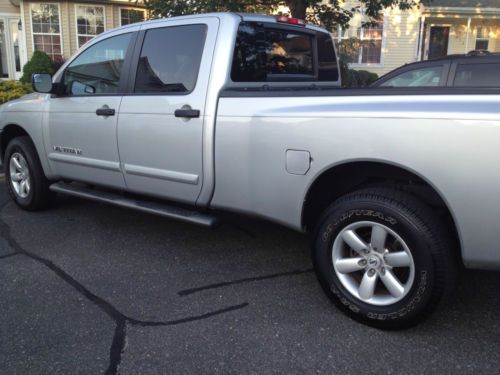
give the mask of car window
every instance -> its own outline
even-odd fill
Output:
[[[197,25],[175,26],[148,30],[145,37],[140,56],[134,89],[135,93],[155,93],[159,92],[172,93],[189,93],[195,88],[207,31],[207,25]]]
[[[65,89],[67,95],[85,95],[108,94],[118,93],[119,87],[120,76],[125,57],[131,38],[131,32],[106,39],[93,45],[80,54],[68,67],[65,72],[63,81]]]
[[[232,82],[312,81],[338,81],[337,61],[333,44],[331,37],[325,33],[314,34],[288,29],[280,29],[251,22],[242,22],[239,27],[233,57],[231,76]],[[316,75],[314,52],[316,42],[318,46],[318,72]]]
[[[407,71],[402,73],[382,83],[380,86],[387,87],[426,87],[439,86],[441,82],[441,79],[443,71],[443,65],[439,65],[437,66],[428,67]]]
[[[239,27],[233,59],[231,77],[234,82],[260,82],[271,81],[280,77],[285,78],[301,76],[314,79],[313,58],[313,39],[311,35],[292,31],[273,29],[267,29],[254,23],[241,23]]]
[[[475,64],[459,64],[457,67],[453,85],[456,86],[483,87],[500,87],[500,63],[479,63]]]
[[[332,38],[329,34],[318,32],[317,36],[318,64],[318,81],[338,81],[339,75],[336,56]]]

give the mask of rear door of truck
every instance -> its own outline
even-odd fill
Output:
[[[203,174],[202,161],[202,142],[205,105],[210,72],[219,24],[218,17],[202,17],[186,20],[167,20],[145,24],[141,29],[136,45],[128,84],[129,94],[123,97],[118,122],[118,146],[125,180],[128,189],[132,191],[193,204],[201,191]]]

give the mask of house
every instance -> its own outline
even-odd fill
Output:
[[[19,79],[22,74],[22,68],[35,49],[45,51],[55,62],[61,62],[68,58],[87,41],[103,31],[127,24],[146,19],[146,12],[141,3],[125,0],[83,0],[79,1],[55,0],[44,2],[21,0],[0,0],[0,78]]]
[[[410,10],[402,11],[396,8],[385,10],[381,19],[377,23],[363,27],[363,14],[356,14],[351,21],[350,28],[334,30],[333,35],[337,42],[341,46],[340,51],[344,52],[351,68],[371,71],[381,75],[407,63],[436,58],[450,54],[464,54],[474,50],[486,50],[492,52],[500,52],[500,0],[427,0],[421,5]],[[358,1],[349,0],[344,3],[347,8],[360,5]]]
[[[351,20],[349,28],[334,30],[333,35],[352,68],[368,70],[381,75],[406,63],[438,57],[448,54],[462,54],[477,49],[500,52],[500,0],[426,0],[424,4],[411,10],[386,9],[378,23],[363,27],[363,14],[358,14]],[[24,0],[0,0],[0,78],[18,79],[22,73],[22,68],[35,49],[45,51],[55,62],[61,62],[68,58],[87,41],[105,30],[146,19],[146,11],[141,2],[133,0],[52,0],[44,2]],[[361,5],[357,0],[345,0],[345,8]]]

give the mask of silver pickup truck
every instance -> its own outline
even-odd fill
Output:
[[[312,258],[320,284],[338,307],[357,320],[381,328],[408,328],[428,316],[452,289],[456,272],[460,267],[500,269],[500,193],[500,90],[479,89],[341,89],[337,57],[328,32],[292,18],[234,14],[208,14],[138,23],[103,33],[88,43],[53,76],[35,73],[32,80],[36,93],[3,105],[0,110],[1,150],[8,188],[13,200],[23,209],[36,210],[48,207],[57,193],[81,197],[208,226],[216,225],[218,212],[229,211],[261,217],[310,234],[312,238]]]

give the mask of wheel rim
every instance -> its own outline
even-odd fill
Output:
[[[332,259],[335,273],[337,277],[349,293],[361,301],[373,305],[384,306],[393,304],[404,298],[410,290],[414,282],[415,266],[411,251],[402,238],[395,232],[384,225],[369,221],[355,222],[347,226],[338,234],[334,241],[332,249]]]
[[[10,159],[9,166],[10,178],[12,187],[15,193],[21,198],[26,198],[29,194],[31,189],[31,185],[30,176],[28,165],[24,156],[17,152],[12,154]]]

